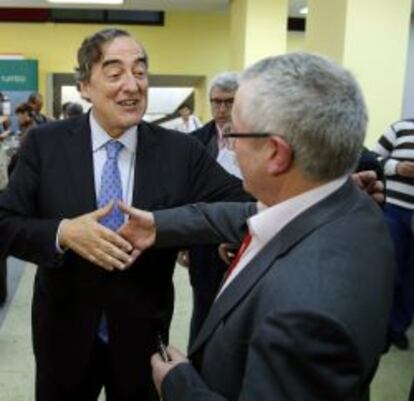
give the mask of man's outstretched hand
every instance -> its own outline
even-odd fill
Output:
[[[82,215],[72,219],[63,219],[60,225],[58,241],[61,248],[70,249],[84,258],[108,271],[112,271],[116,269],[123,270],[127,268],[133,263],[134,259],[133,249],[132,245],[118,234],[102,225],[99,220],[110,213],[113,207],[113,203],[110,204],[93,212]]]
[[[137,256],[155,243],[156,233],[155,221],[154,218],[153,213],[127,206],[124,202],[119,202],[118,207],[119,205],[120,210],[129,216],[129,219],[117,232],[134,247],[135,256]]]

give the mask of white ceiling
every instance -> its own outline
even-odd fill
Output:
[[[124,5],[108,6],[104,6],[105,8],[122,9],[147,10],[167,10],[219,11],[223,11],[227,10],[230,4],[231,0],[124,0]],[[16,7],[39,8],[102,8],[102,5],[83,5],[73,4],[65,5],[50,3],[46,0],[0,0],[0,7]],[[289,16],[294,17],[300,17],[299,10],[306,5],[306,0],[289,0]]]

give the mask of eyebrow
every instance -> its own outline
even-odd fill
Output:
[[[122,61],[118,59],[107,59],[109,60],[105,60],[102,64],[102,68],[104,68],[110,65],[121,64],[122,64]],[[137,64],[143,63],[146,67],[147,65],[147,58],[143,56],[136,59],[135,62]]]

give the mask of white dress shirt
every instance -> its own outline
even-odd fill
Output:
[[[123,199],[124,203],[131,206],[132,202],[134,183],[136,151],[138,140],[138,133],[137,126],[133,126],[124,132],[120,137],[116,139],[124,145],[118,156],[118,166],[120,171]],[[91,134],[93,157],[94,178],[96,198],[98,201],[100,188],[102,172],[107,156],[105,145],[107,142],[113,139],[99,124],[93,115],[93,109],[89,116]],[[56,247],[59,253],[64,253],[58,242],[61,223],[60,222],[56,235]]]
[[[240,179],[243,179],[234,151],[229,149],[226,145],[223,137],[223,133],[221,128],[216,124],[218,147],[218,154],[216,160],[228,173],[233,175]]]
[[[216,298],[216,300],[227,287],[247,265],[264,247],[271,239],[296,217],[340,188],[345,182],[348,177],[342,177],[337,179],[278,204],[268,207],[264,204],[258,203],[258,213],[249,218],[247,222],[252,239],[249,245],[241,257],[239,261],[221,288]],[[249,267],[254,269],[254,266]]]
[[[120,172],[123,196],[123,200],[126,204],[131,205],[132,201],[134,183],[135,163],[136,153],[138,138],[137,126],[133,126],[127,130],[116,140],[120,142],[124,145],[118,156],[118,164]],[[99,199],[99,194],[101,183],[101,179],[103,167],[107,158],[107,153],[105,147],[107,141],[114,140],[99,124],[94,117],[93,110],[90,114],[90,121],[92,145],[93,157],[94,175],[96,199]]]
[[[188,119],[187,123],[183,118],[180,118],[180,121],[174,127],[174,129],[184,133],[189,133],[201,127],[201,121],[196,116],[192,115]]]

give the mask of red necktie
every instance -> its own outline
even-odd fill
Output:
[[[235,268],[241,258],[241,257],[249,245],[252,239],[251,233],[247,233],[245,236],[243,241],[235,257],[227,270],[224,275],[222,282],[222,286],[223,286]]]

